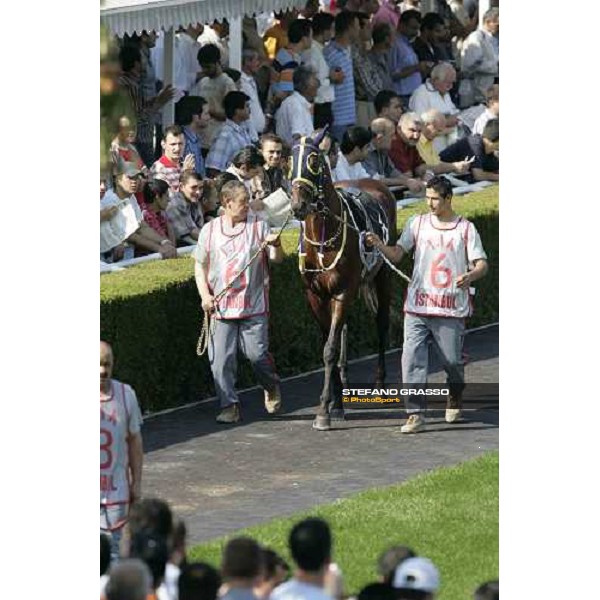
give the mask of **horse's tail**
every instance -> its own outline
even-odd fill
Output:
[[[372,314],[376,315],[378,310],[378,300],[377,295],[373,281],[372,280],[363,282],[360,289],[362,297],[369,310]]]

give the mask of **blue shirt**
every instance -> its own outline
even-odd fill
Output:
[[[389,67],[392,74],[419,63],[419,60],[407,37],[403,35],[398,35],[395,40],[390,50],[389,59]],[[409,76],[401,79],[393,79],[394,87],[394,91],[401,96],[407,96],[412,94],[422,83],[421,73],[418,71]]]
[[[189,127],[184,127],[184,132],[185,146],[183,155],[184,157],[191,153],[195,159],[195,171],[204,177],[205,175],[205,166],[201,151],[200,139]]]
[[[345,75],[343,83],[333,85],[335,96],[332,106],[335,125],[352,125],[356,123],[355,87],[353,73],[353,65],[350,47],[346,48],[339,45],[334,40],[324,47],[323,54],[327,63],[332,70],[339,66]]]
[[[277,53],[272,65],[273,70],[277,73],[278,80],[272,85],[273,93],[283,92],[291,94],[294,90],[293,83],[293,75],[295,70],[300,64],[300,56],[292,54],[288,49],[282,48]]]
[[[219,171],[225,171],[230,164],[236,153],[244,147],[252,144],[253,141],[248,127],[244,127],[235,123],[234,121],[227,119],[221,129],[217,137],[213,143],[206,159],[206,167],[212,169]]]

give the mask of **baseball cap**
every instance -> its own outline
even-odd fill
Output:
[[[430,559],[423,557],[413,557],[405,560],[398,566],[395,572],[392,585],[397,589],[412,589],[427,592],[437,592],[440,585],[439,571]]]
[[[141,174],[141,170],[133,163],[129,162],[119,161],[117,169],[117,175],[125,174],[129,177],[133,177],[137,176]]]

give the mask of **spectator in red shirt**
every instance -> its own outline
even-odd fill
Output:
[[[169,186],[164,180],[158,179],[153,179],[145,183],[143,190],[143,197],[144,207],[142,211],[142,215],[145,222],[155,231],[164,238],[168,238],[174,247],[176,245],[175,233],[167,218],[166,209],[169,202]]]
[[[396,131],[396,134],[393,139],[389,155],[396,168],[405,175],[411,177],[422,177],[428,168],[417,150],[417,146],[423,126],[422,122],[416,113],[408,112],[401,115]]]
[[[164,137],[161,143],[163,151],[163,155],[152,165],[151,172],[154,178],[163,179],[168,183],[170,196],[179,191],[181,172],[187,170],[195,171],[195,160],[193,154],[189,154],[183,158],[184,146],[184,133],[181,127],[176,124],[166,128],[164,132]]]

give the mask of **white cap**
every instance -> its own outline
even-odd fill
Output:
[[[404,560],[395,570],[392,586],[397,589],[413,589],[428,592],[438,592],[440,585],[440,580],[439,571],[430,559],[423,557],[415,557]]]

